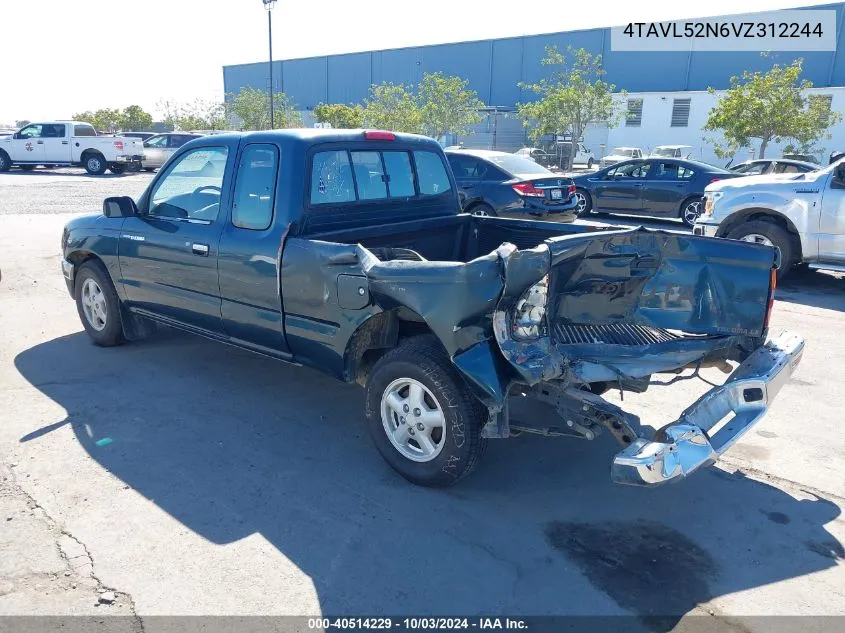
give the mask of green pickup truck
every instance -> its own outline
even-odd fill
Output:
[[[383,131],[313,129],[216,135],[197,139],[180,148],[166,163],[137,202],[127,197],[105,199],[102,214],[76,218],[67,224],[62,239],[64,275],[84,327],[96,345],[113,346],[148,335],[161,323],[287,362],[310,366],[366,389],[366,422],[377,449],[391,466],[413,483],[432,486],[452,484],[475,470],[489,440],[524,432],[592,438],[610,432],[620,447],[609,465],[614,482],[650,486],[681,478],[712,462],[762,417],[799,362],[805,342],[790,332],[767,339],[778,252],[767,246],[640,229],[619,230],[462,214],[454,178],[440,147],[432,139]],[[610,388],[643,393],[662,374],[691,378],[712,365],[731,373],[723,385],[714,387],[673,422],[656,430],[600,396]],[[526,396],[550,404],[549,419],[511,420],[511,400]],[[571,204],[568,191],[543,191],[549,203]]]

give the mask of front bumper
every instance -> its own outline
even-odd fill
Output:
[[[693,230],[693,235],[699,236],[716,237],[717,231],[720,224],[713,224],[699,221],[695,223]]]
[[[63,259],[61,263],[63,275],[64,277],[69,294],[74,298],[74,283],[75,267],[73,263]]]
[[[612,464],[611,475],[614,482],[627,485],[653,486],[685,477],[699,468],[713,463],[766,414],[771,404],[785,383],[789,380],[801,359],[805,343],[799,334],[783,332],[750,355],[731,375],[724,385],[713,388],[682,413],[678,420],[661,429],[654,440],[639,439],[616,455]],[[726,419],[726,423],[717,428]]]

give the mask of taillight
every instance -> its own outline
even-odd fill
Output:
[[[576,185],[572,184],[567,186],[567,192],[568,196],[570,196],[574,194],[576,190]]]
[[[770,291],[767,311],[764,323],[764,329],[768,329],[770,319],[774,303],[775,291],[777,283],[777,269],[772,268],[770,274]]]
[[[372,130],[370,131],[365,131],[364,134],[366,140],[378,140],[395,141],[395,133],[388,131]]]
[[[545,193],[542,189],[536,188],[531,182],[524,182],[512,185],[512,188],[520,195],[534,197],[544,197]]]
[[[124,148],[124,144],[122,140],[116,140],[113,142],[113,146],[118,150],[122,151]]]

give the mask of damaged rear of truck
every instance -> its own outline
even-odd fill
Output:
[[[381,309],[378,331],[358,353],[355,378],[367,387],[367,412],[374,441],[387,461],[406,478],[423,485],[443,485],[455,482],[475,469],[488,438],[506,438],[524,431],[592,439],[607,431],[620,444],[610,468],[612,480],[621,484],[652,486],[679,479],[713,462],[767,413],[771,404],[800,361],[805,341],[789,332],[767,339],[776,281],[778,251],[764,246],[642,229],[555,236],[532,248],[520,249],[506,242],[490,253],[465,262],[429,261],[411,249],[353,247],[367,284],[359,293]],[[674,422],[656,429],[602,397],[607,390],[643,392],[653,384],[670,385],[712,366],[730,375],[689,406]],[[552,419],[511,420],[510,401],[524,395],[551,405]],[[419,330],[402,335],[402,323],[417,320]],[[387,350],[365,359],[374,346]]]

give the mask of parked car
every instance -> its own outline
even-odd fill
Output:
[[[730,171],[745,175],[756,175],[790,173],[805,173],[818,169],[819,165],[807,162],[797,160],[782,158],[776,159],[759,159],[749,160],[729,167]]]
[[[446,154],[459,188],[466,196],[464,210],[476,215],[528,218],[552,218],[562,222],[573,222],[576,218],[576,201],[573,196],[575,188],[572,179],[555,174],[528,157],[502,152],[483,150],[449,150]]]
[[[140,139],[143,141],[149,139],[156,134],[153,132],[124,132],[120,134],[125,137],[136,138]]]
[[[704,163],[686,160],[649,158],[638,160],[631,160],[588,174],[578,175],[573,178],[576,188],[575,195],[580,215],[602,212],[674,218],[679,218],[690,228],[701,211],[703,193],[707,185],[720,179],[740,177],[736,173]]]
[[[650,157],[677,158],[685,159],[689,158],[693,150],[693,147],[688,145],[664,145],[655,147],[654,151],[650,155]]]
[[[204,136],[201,134],[178,132],[164,133],[152,136],[144,141],[144,148],[145,158],[142,164],[142,168],[150,172],[163,166],[174,153],[178,149],[188,142]]]
[[[522,148],[513,153],[516,155],[531,159],[540,165],[547,168],[556,168],[559,164],[559,158],[554,154],[539,148]],[[447,150],[462,149],[464,148],[447,148]]]
[[[820,163],[816,156],[805,154],[789,154],[785,153],[782,157],[783,159],[796,160],[811,163],[819,167]]]
[[[766,246],[641,229],[613,230],[567,224],[477,216],[460,212],[455,182],[442,150],[433,139],[389,132],[309,129],[234,134],[196,139],[179,149],[139,198],[106,198],[102,215],[76,216],[64,228],[62,270],[86,333],[98,345],[111,346],[151,333],[157,322],[290,363],[308,365],[341,380],[363,385],[367,429],[383,458],[406,479],[425,486],[449,485],[471,473],[479,464],[489,438],[506,438],[520,430],[593,439],[605,431],[620,445],[610,470],[614,482],[651,486],[684,477],[712,462],[761,419],[800,361],[804,341],[794,333],[767,339],[775,250]],[[658,432],[599,395],[609,388],[643,392],[653,375],[715,365],[724,368],[726,360],[740,363],[724,385],[714,387]],[[510,394],[539,399],[551,406],[548,417],[516,422],[509,418]],[[359,417],[351,410],[345,421],[354,434]],[[197,362],[196,369],[206,381],[216,379]],[[226,165],[218,174],[206,170],[213,162]]]
[[[123,173],[129,165],[142,162],[144,156],[142,144],[138,139],[116,136],[101,137],[96,135],[95,128],[86,122],[66,121],[31,123],[11,136],[0,138],[0,172],[9,170],[14,164],[28,171],[39,165],[82,165],[89,174],[100,175],[108,170],[116,174]]]
[[[796,265],[803,262],[813,268],[845,271],[845,226],[843,212],[845,208],[845,160],[822,169],[794,175],[767,175],[743,178],[714,183],[706,188],[704,209],[694,228],[696,235],[723,237],[777,247],[780,251],[779,276],[783,277]]]
[[[640,148],[628,147],[617,147],[612,150],[610,154],[603,157],[600,162],[600,168],[607,167],[631,159],[638,159],[643,157],[643,153]]]
[[[591,170],[596,161],[592,151],[587,148],[584,144],[579,142],[575,146],[576,152],[575,156],[572,162],[572,166],[579,165],[583,165]],[[559,161],[562,165],[566,164],[571,152],[572,147],[570,141],[558,141],[557,145],[561,159]]]

